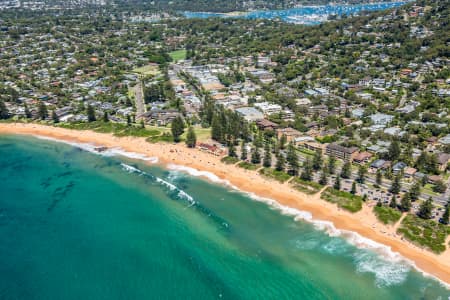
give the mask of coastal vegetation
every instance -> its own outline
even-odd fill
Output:
[[[436,253],[443,253],[446,249],[445,241],[450,232],[450,227],[440,224],[432,220],[425,220],[414,215],[410,214],[405,217],[401,224],[400,228],[397,230],[399,234],[401,234],[408,240],[422,247],[424,247]]]
[[[240,161],[238,158],[230,156],[226,156],[222,158],[221,161],[226,164],[235,164]]]
[[[243,161],[244,162],[240,162],[237,166],[248,170],[256,170],[260,167],[258,165],[251,163]]]
[[[271,179],[273,179],[283,183],[290,179],[291,177],[292,176],[282,171],[278,171],[278,170],[266,167],[259,170],[259,172],[260,174]]]
[[[362,204],[363,202],[362,197],[344,191],[340,191],[330,187],[329,187],[321,194],[321,198],[329,202],[339,205],[337,206],[353,213],[360,211],[362,208]]]
[[[320,184],[313,181],[307,181],[300,178],[296,177],[290,182],[294,188],[306,194],[312,195],[318,193],[323,187],[324,186]]]
[[[380,206],[376,205],[378,206],[374,206],[373,211],[376,216],[382,223],[387,224],[395,224],[401,217],[401,212],[397,210],[387,206]]]
[[[111,133],[117,136],[123,136],[146,137],[153,137],[161,135],[161,130],[150,128],[143,128],[135,125],[129,126],[125,124],[120,123],[97,121],[96,121],[86,123],[84,122],[76,123],[58,123],[53,126],[58,127],[69,129],[82,130],[90,130],[101,133]]]

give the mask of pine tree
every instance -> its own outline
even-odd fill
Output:
[[[233,157],[237,157],[237,155],[235,147],[233,142],[229,142],[228,145],[228,156]]]
[[[356,194],[357,190],[356,189],[356,181],[353,181],[351,188],[350,194],[351,193],[352,194]]]
[[[351,174],[351,163],[349,162],[347,162],[343,165],[340,176],[343,178],[347,178],[346,179],[350,178]]]
[[[433,201],[431,196],[430,198],[422,203],[419,209],[418,216],[424,219],[431,219],[432,215],[433,205]]]
[[[405,193],[401,200],[400,207],[400,209],[404,212],[409,212],[409,211],[411,208],[411,198],[409,193]]]
[[[195,148],[196,144],[197,141],[195,132],[193,127],[191,125],[188,129],[187,135],[186,138],[186,143],[187,147],[191,148]]]
[[[322,152],[320,150],[316,150],[318,151],[315,151],[312,164],[312,168],[317,171],[321,169],[323,164]]]
[[[377,186],[381,186],[382,182],[382,174],[380,170],[378,170],[376,174],[376,184]]]
[[[221,125],[219,117],[216,115],[214,115],[212,119],[211,129],[211,133],[212,139],[213,139],[221,143],[223,142],[223,136],[224,134],[222,130],[222,125]]]
[[[309,158],[307,158],[304,164],[302,174],[301,172],[300,178],[303,180],[307,181],[311,181],[312,179],[312,172],[313,170],[312,163]]]
[[[261,161],[260,153],[258,148],[256,147],[254,147],[252,151],[251,158],[251,162],[254,164],[259,164]]]
[[[391,208],[395,208],[397,207],[396,196],[397,195],[393,195],[391,198],[391,200],[389,204],[389,205]]]
[[[9,112],[4,102],[2,101],[0,101],[0,119],[8,119],[9,117]]]
[[[58,115],[57,115],[55,110],[53,110],[52,113],[52,119],[54,123],[58,123],[60,122],[59,119]]]
[[[400,179],[400,175],[399,174],[395,176],[389,191],[393,194],[399,194],[401,187]]]
[[[446,205],[444,214],[443,215],[441,220],[440,220],[442,224],[448,225],[450,222],[449,218],[450,212],[449,213],[450,207],[450,200]]]
[[[182,117],[181,116],[177,116],[172,122],[171,129],[171,131],[174,142],[178,143],[180,140],[180,136],[183,134],[184,130],[184,122]]]
[[[293,175],[297,175],[298,174],[299,166],[299,159],[294,146],[291,142],[288,146],[286,161],[287,161],[290,171]]]
[[[109,122],[108,112],[106,111],[104,111],[103,120],[104,123]]]
[[[279,148],[282,150],[286,149],[285,148],[285,146],[287,142],[287,138],[285,134],[282,134],[281,138],[280,136],[279,144]]]
[[[330,156],[328,162],[328,173],[330,174],[334,174],[335,170],[335,168],[336,160],[334,156]]]
[[[42,102],[41,101],[38,107],[38,115],[41,120],[43,120],[47,119],[48,115],[48,113],[46,105]]]
[[[280,153],[277,157],[276,168],[277,171],[284,171],[285,167],[285,159],[283,155],[281,154]]]
[[[340,176],[336,176],[336,178],[335,182],[333,186],[334,189],[339,190],[341,189]]]
[[[417,181],[412,185],[412,186],[409,192],[411,200],[412,201],[414,201],[418,199],[420,195],[421,191],[421,183]]]
[[[241,160],[245,161],[248,158],[247,147],[244,141],[242,141],[241,146]]]
[[[263,166],[266,167],[271,167],[272,163],[272,156],[269,143],[267,141],[265,147],[264,151]]]
[[[361,165],[360,165],[358,169],[358,179],[357,179],[359,183],[363,184],[365,181],[365,175],[367,172],[367,170],[365,166]]]
[[[322,170],[319,181],[319,184],[323,185],[327,185],[328,181],[327,172],[327,168],[324,167]]]
[[[394,140],[390,145],[388,152],[389,159],[393,161],[394,161],[398,160],[401,154],[401,151],[399,142],[396,140]]]
[[[87,112],[88,122],[92,122],[96,121],[96,118],[94,108],[90,105],[88,105],[87,110]]]
[[[28,107],[26,103],[24,105],[25,117],[28,119],[32,118],[32,114]]]

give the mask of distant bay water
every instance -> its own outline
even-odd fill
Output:
[[[229,14],[205,12],[184,12],[184,16],[188,18],[207,18],[216,17],[227,18],[231,17],[236,18],[259,19],[274,19],[278,18],[284,21],[289,22],[310,25],[318,24],[326,20],[326,16],[331,15],[335,15],[339,16],[346,15],[353,15],[363,11],[375,11],[384,10],[401,6],[407,3],[405,0],[401,2],[386,2],[362,4],[350,5],[335,5],[313,6],[304,6],[296,8],[281,10],[254,11],[237,14]]]
[[[112,157],[102,156],[84,150],[80,147],[30,137],[2,135],[0,142],[0,299],[268,299],[448,299],[450,292],[435,280],[421,274],[404,261],[387,252],[382,254],[369,249],[359,249],[340,237],[331,237],[316,224],[296,220],[288,211],[273,208],[266,203],[223,185],[210,182],[183,172],[176,168],[166,169],[121,156]]]

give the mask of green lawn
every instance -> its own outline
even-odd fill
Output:
[[[450,233],[450,227],[442,224],[437,223],[432,220],[424,220],[414,215],[410,214],[411,215],[406,216],[402,222],[400,227],[397,231],[398,233],[403,235],[406,239],[418,245],[426,248],[436,253],[441,253],[445,251],[445,241],[447,237]]]
[[[169,53],[170,57],[175,61],[184,60],[186,59],[186,55],[187,51],[184,49],[180,50],[177,50]]]
[[[264,168],[259,171],[259,173],[262,175],[269,178],[274,179],[282,183],[283,183],[290,179],[291,177],[292,176],[282,171],[278,171],[274,169],[270,168]]]
[[[322,194],[320,198],[332,203],[336,203],[340,207],[351,212],[357,212],[362,209],[362,197],[347,192],[336,190],[330,187],[328,187]]]
[[[226,164],[235,164],[240,161],[238,158],[234,157],[226,156],[221,159],[222,162]]]
[[[211,138],[211,128],[203,128],[198,126],[194,126],[194,131],[196,135],[197,141],[203,141],[207,140]],[[186,127],[182,136],[181,135],[182,139],[185,139],[188,131]]]
[[[310,195],[318,193],[323,187],[323,186],[318,183],[311,181],[305,181],[299,178],[300,177],[296,177],[289,183],[296,189],[306,194]]]
[[[155,76],[159,74],[160,74],[159,66],[152,64],[137,68],[132,70],[133,73],[135,73],[147,76],[150,75]]]
[[[390,207],[384,206],[375,206],[373,209],[374,214],[376,215],[379,220],[385,224],[395,224],[401,217],[401,212],[397,210]]]
[[[255,170],[259,168],[260,166],[255,164],[249,163],[244,161],[240,163],[239,162],[238,166],[245,169],[250,170]]]
[[[106,122],[100,121],[93,122],[67,123],[60,123],[53,126],[60,127],[69,129],[82,130],[90,130],[101,133],[111,133],[119,137],[123,136],[146,137],[150,137],[157,136],[161,134],[161,130],[142,128],[141,129],[140,125],[136,126],[137,125],[128,126],[123,123]]]
[[[434,185],[428,183],[423,187],[423,191],[428,193],[429,194],[433,196],[439,196],[442,195],[433,191],[433,187]]]

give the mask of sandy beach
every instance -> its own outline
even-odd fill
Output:
[[[372,212],[372,208],[367,205],[358,213],[353,214],[340,209],[335,205],[320,199],[320,195],[309,196],[291,188],[288,184],[284,184],[262,177],[255,171],[250,171],[231,165],[222,164],[219,157],[205,153],[197,149],[189,149],[183,144],[149,144],[144,138],[126,137],[116,137],[110,134],[106,134],[89,131],[79,131],[34,124],[13,123],[15,124],[0,124],[0,134],[19,134],[43,136],[72,142],[91,143],[99,146],[114,147],[119,147],[126,151],[139,153],[151,157],[157,157],[162,165],[175,164],[213,173],[243,191],[252,193],[261,197],[273,199],[282,205],[304,211],[310,212],[315,220],[331,221],[337,229],[355,232],[366,238],[387,246],[407,259],[413,261],[418,268],[450,285],[450,250],[448,246],[449,239],[447,239],[447,249],[444,253],[437,255],[416,246],[396,234],[396,226],[387,226],[378,221]]]

